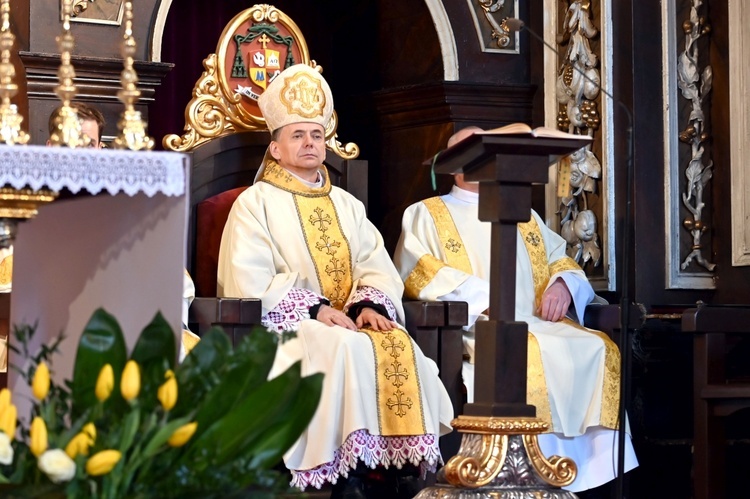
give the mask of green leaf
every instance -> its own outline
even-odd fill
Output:
[[[232,361],[226,367],[226,371],[222,377],[225,381],[213,389],[204,399],[197,411],[195,419],[198,423],[197,437],[207,430],[224,415],[228,413],[261,385],[265,383],[276,353],[277,341],[277,335],[264,330],[251,332],[238,347]]]
[[[141,390],[138,398],[144,410],[150,410],[157,405],[156,392],[158,388],[165,380],[164,375],[167,369],[173,369],[176,355],[174,332],[159,311],[158,311],[151,323],[144,328],[137,341],[130,358],[138,363],[141,376]]]
[[[176,430],[182,426],[190,422],[190,417],[183,417],[171,421],[166,425],[160,428],[144,448],[142,454],[144,458],[148,458],[154,455],[159,451],[160,447],[164,445],[174,432]]]
[[[123,423],[121,436],[119,445],[119,449],[124,455],[132,445],[135,436],[139,429],[141,418],[141,414],[139,408],[133,408],[133,410],[127,414]]]
[[[108,363],[112,365],[115,375],[115,387],[119,386],[120,376],[127,357],[125,341],[120,327],[116,319],[102,308],[98,308],[93,314],[80,337],[74,366],[72,387],[73,409],[73,418],[77,417],[87,409],[98,403],[95,394],[96,382],[101,368]]]
[[[291,405],[276,419],[275,424],[262,435],[255,445],[254,456],[250,463],[250,468],[268,468],[278,463],[286,451],[294,444],[305,429],[314,415],[319,403],[322,390],[323,374],[319,373],[301,379],[296,395],[291,400]]]
[[[254,455],[253,443],[270,428],[283,414],[291,409],[299,391],[301,364],[297,362],[279,376],[262,384],[259,388],[250,394],[230,412],[216,422],[191,445],[191,457],[196,458],[196,451],[205,453],[207,449],[210,457],[194,459],[192,464],[196,469],[201,470],[208,466],[221,466],[241,455]]]

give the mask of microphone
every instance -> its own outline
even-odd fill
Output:
[[[572,69],[578,73],[583,79],[593,84],[596,88],[622,108],[627,118],[628,124],[626,131],[626,204],[624,220],[623,252],[621,276],[622,289],[621,302],[621,340],[619,345],[621,356],[621,379],[620,402],[618,418],[620,423],[618,435],[616,491],[616,497],[623,498],[624,462],[626,418],[626,397],[629,393],[631,353],[629,330],[630,308],[629,288],[630,250],[631,245],[633,164],[633,119],[631,111],[621,100],[614,97],[611,92],[602,87],[600,82],[593,79],[575,65],[571,65]],[[567,57],[537,33],[526,25],[523,20],[516,18],[509,18],[503,22],[509,32],[520,32],[524,30],[557,55],[560,60]]]

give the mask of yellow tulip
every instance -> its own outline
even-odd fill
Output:
[[[88,423],[83,427],[82,431],[73,437],[65,448],[65,452],[72,460],[79,454],[88,455],[90,446],[94,444],[96,433],[95,427],[92,423]]]
[[[45,423],[42,418],[37,416],[32,421],[30,429],[30,451],[37,457],[44,453],[48,446],[47,429]]]
[[[7,388],[3,388],[0,392],[0,414],[11,404],[11,391]]]
[[[165,411],[170,411],[176,404],[178,393],[178,387],[177,382],[172,371],[168,370],[165,376],[168,379],[157,389],[157,397]]]
[[[47,396],[50,385],[50,375],[48,366],[42,361],[37,367],[32,383],[32,392],[37,399],[41,401]]]
[[[102,402],[108,399],[114,387],[114,375],[112,366],[109,364],[105,364],[101,369],[96,382],[95,390],[95,394],[98,400]]]
[[[138,396],[140,389],[140,373],[138,364],[134,360],[129,360],[126,364],[122,374],[121,387],[120,385],[122,396],[126,401],[130,401],[134,399]]]
[[[89,436],[83,433],[78,433],[72,438],[66,446],[64,450],[67,455],[72,459],[75,459],[77,455],[81,454],[84,455],[88,455],[89,447]]]
[[[188,442],[195,432],[197,428],[197,422],[191,422],[180,427],[172,434],[168,440],[168,444],[172,447],[180,447],[184,445]]]
[[[90,440],[90,442],[92,445],[95,441],[97,433],[96,432],[96,428],[94,424],[90,422],[89,421],[82,429],[82,433],[84,433],[89,436]]]
[[[86,473],[92,476],[99,476],[107,474],[114,468],[121,458],[121,453],[116,450],[104,450],[95,454],[90,458],[88,460],[86,464]]]
[[[17,409],[15,405],[11,404],[0,412],[0,431],[4,432],[9,438],[12,442],[16,432],[17,418]]]

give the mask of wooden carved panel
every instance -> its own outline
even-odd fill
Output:
[[[611,0],[545,0],[545,20],[544,37],[548,44],[557,47],[557,53],[545,49],[545,113],[547,126],[558,128],[567,132],[588,135],[594,138],[592,145],[577,152],[551,168],[549,183],[546,190],[546,222],[566,239],[568,246],[568,255],[581,265],[595,289],[599,291],[615,290],[616,281],[614,214],[614,140],[625,139],[623,130],[616,138],[613,123],[613,102],[601,89],[610,89],[612,53],[612,24],[610,12]],[[618,158],[617,166],[624,169],[627,158]]]
[[[750,93],[750,66],[746,63],[750,55],[750,30],[746,29],[750,21],[750,5],[741,0],[730,0],[728,4],[729,12],[729,57],[730,79],[730,102],[742,104],[730,106],[730,124],[731,170],[732,186],[731,195],[732,209],[731,213],[732,223],[732,266],[745,266],[750,265],[750,194],[750,148],[747,137],[750,132],[750,112],[744,104]]]

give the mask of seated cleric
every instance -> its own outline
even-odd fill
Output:
[[[287,68],[270,83],[258,102],[272,137],[254,184],[241,194],[232,207],[222,237],[218,269],[218,295],[225,297],[250,297],[262,299],[263,324],[273,331],[297,330],[297,337],[280,345],[271,375],[276,375],[301,358],[303,375],[324,372],[321,402],[307,430],[283,457],[293,475],[292,484],[300,488],[337,483],[332,497],[362,497],[373,468],[383,472],[380,477],[394,482],[388,497],[411,497],[415,490],[406,491],[419,470],[434,469],[440,460],[438,436],[449,431],[453,410],[434,363],[425,357],[399,324],[403,322],[402,296],[403,284],[383,244],[382,236],[366,217],[364,205],[348,193],[332,185],[325,165],[325,129],[333,111],[333,99],[327,83],[318,71],[303,63]]]
[[[617,465],[615,460],[619,410],[620,357],[618,348],[605,334],[580,326],[585,308],[596,296],[584,273],[575,261],[567,256],[565,240],[548,228],[533,209],[528,222],[518,224],[516,259],[516,281],[515,320],[528,323],[527,384],[527,402],[536,407],[538,417],[550,424],[551,432],[539,435],[541,450],[548,456],[557,455],[572,458],[578,466],[578,476],[566,489],[577,492],[597,487],[615,478]],[[463,376],[469,403],[473,400],[475,346],[474,325],[477,320],[486,320],[489,306],[490,250],[491,224],[478,220],[478,184],[465,181],[463,174],[455,174],[453,187],[449,194],[424,200],[407,208],[403,216],[401,236],[393,259],[405,283],[405,297],[424,300],[464,301],[468,303],[470,325],[465,328]],[[632,469],[637,463],[629,435],[626,435],[625,471]],[[470,127],[459,131],[448,140],[448,147],[482,129]]]

